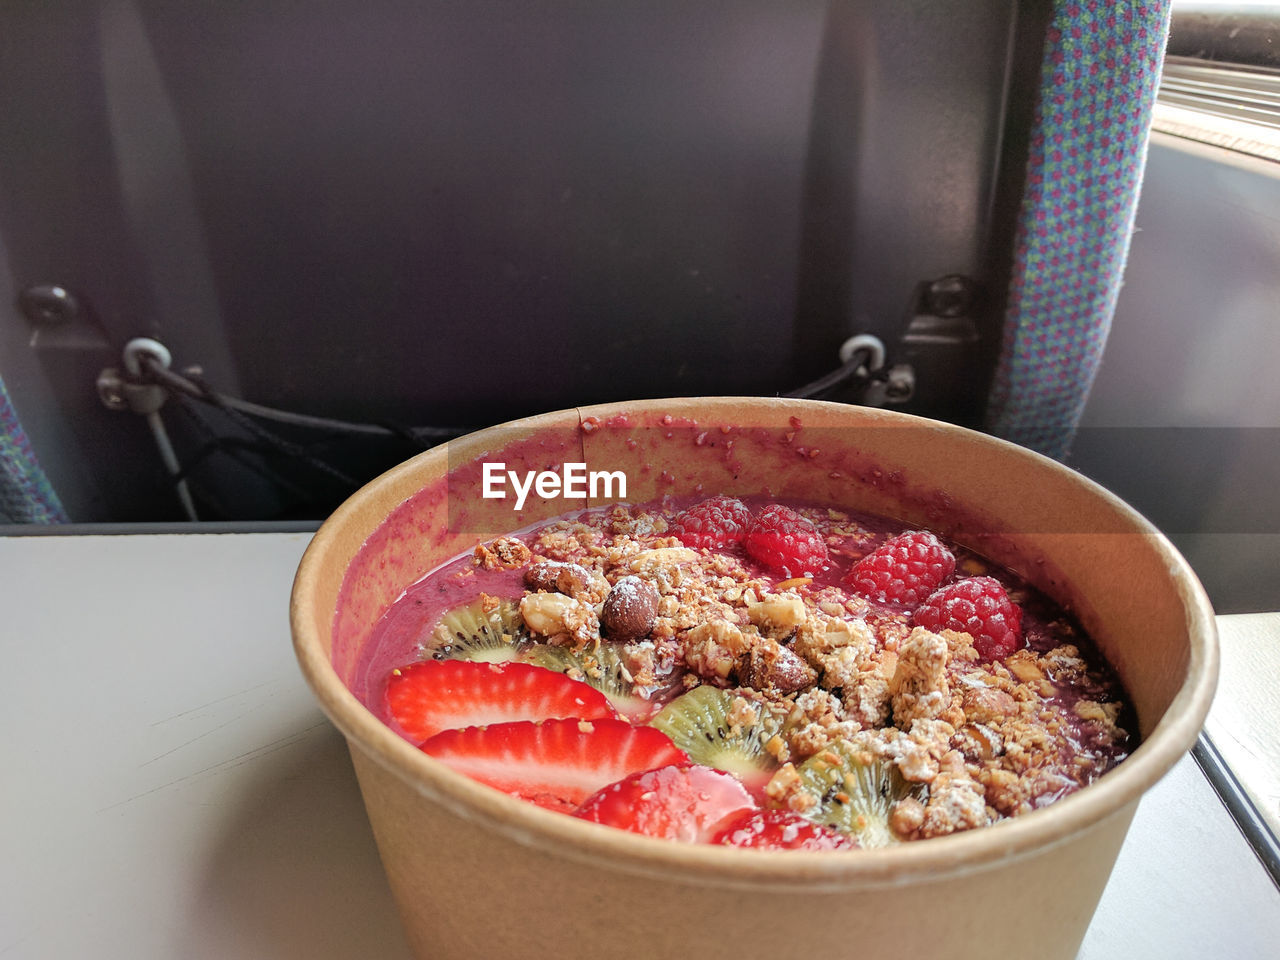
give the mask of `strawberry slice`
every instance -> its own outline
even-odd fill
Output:
[[[428,739],[419,749],[475,780],[549,809],[570,812],[596,791],[635,772],[689,760],[664,733],[650,727],[636,727],[624,720],[608,718],[595,720],[553,719],[540,722],[520,721],[447,730]]]
[[[617,716],[604,694],[585,683],[546,668],[518,662],[490,663],[476,661],[427,660],[393,670],[386,689],[388,712],[406,738],[417,744],[444,730],[486,724],[557,718],[595,719]]]
[[[710,842],[744,848],[770,850],[845,850],[858,848],[859,844],[851,837],[837,832],[790,811],[777,809],[751,811],[728,822]]]
[[[741,783],[731,775],[702,765],[671,765],[634,774],[606,787],[584,801],[575,814],[582,819],[654,837],[692,843],[706,843],[721,832],[726,823],[756,809],[756,804]]]

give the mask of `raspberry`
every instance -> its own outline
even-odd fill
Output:
[[[672,521],[670,531],[686,546],[696,548],[725,549],[740,543],[751,521],[750,511],[741,500],[725,496],[716,496],[701,502],[685,510]]]
[[[990,577],[972,577],[959,580],[933,593],[912,615],[914,624],[935,632],[946,629],[968,633],[973,637],[975,648],[983,660],[990,661],[1007,657],[1022,646],[1021,622],[1023,614],[1021,608],[1011,601],[999,581]]]
[[[866,599],[914,606],[926,598],[951,576],[955,567],[955,558],[936,536],[927,531],[916,531],[902,534],[889,540],[854,564],[844,581]]]
[[[743,542],[747,554],[756,561],[774,570],[793,576],[820,570],[826,566],[828,555],[826,545],[814,525],[808,520],[788,507],[774,504],[763,509],[748,529]]]

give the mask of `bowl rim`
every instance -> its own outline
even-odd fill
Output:
[[[619,871],[732,887],[843,890],[956,877],[1051,850],[1113,816],[1130,816],[1138,800],[1190,750],[1202,726],[1216,687],[1218,660],[1216,623],[1210,602],[1189,564],[1153,525],[1113,493],[1054,460],[1004,440],[963,427],[893,411],[811,400],[749,397],[686,397],[608,403],[550,412],[489,427],[419,454],[373,479],[340,505],[317,531],[299,563],[290,599],[291,633],[299,665],[323,711],[356,749],[413,789],[458,816],[555,855],[608,866]],[[480,445],[501,430],[536,430],[576,412],[581,419],[627,413],[712,413],[717,406],[741,411],[742,404],[761,405],[785,413],[856,411],[857,417],[889,426],[925,426],[964,433],[973,442],[1039,463],[1039,468],[1064,473],[1085,484],[1157,552],[1169,569],[1186,617],[1189,646],[1186,678],[1161,718],[1131,755],[1095,783],[1048,806],[987,827],[886,848],[843,852],[763,851],[675,843],[589,823],[516,799],[468,778],[405,742],[364,707],[338,677],[306,612],[314,606],[319,569],[330,546],[368,503],[448,454],[450,445]],[[385,510],[364,534],[365,540],[388,518]]]

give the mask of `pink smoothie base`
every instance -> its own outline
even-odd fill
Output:
[[[349,688],[372,713],[398,733],[402,732],[388,711],[385,693],[390,672],[420,659],[435,627],[446,611],[475,602],[482,593],[499,598],[517,600],[524,594],[523,569],[487,570],[476,565],[470,552],[464,552],[409,587],[375,626],[356,663]],[[1028,594],[1022,603],[1025,646],[1040,654],[1068,641],[1080,649],[1093,674],[1105,679],[1106,687],[1121,687],[1088,637],[1078,630],[1069,636],[1049,624],[1068,615],[1010,571],[986,569],[985,574],[998,577],[1009,588]],[[850,555],[862,555],[903,530],[902,525],[883,517],[852,513],[859,526],[876,534],[874,543],[855,547],[855,537],[832,547],[833,562],[812,577],[814,587],[839,586],[851,562]],[[1075,733],[1074,740],[1077,745],[1088,735],[1069,707],[1082,697],[1096,698],[1099,690],[1061,686],[1059,694],[1047,700],[1067,708],[1064,712]],[[733,553],[755,577],[772,585],[786,579],[749,559],[740,549]],[[659,506],[670,517],[698,500],[694,498],[666,498]],[[1123,759],[1136,745],[1136,737],[1109,752],[1108,768]],[[902,607],[873,603],[870,615],[906,613]],[[753,514],[776,500],[764,497],[743,498]],[[566,520],[582,519],[609,511],[601,507],[564,516]],[[1136,719],[1127,708],[1119,725],[1125,730],[1137,730]],[[507,533],[530,541],[542,524],[529,529]],[[958,559],[962,561],[972,553],[952,544]],[[1119,691],[1108,691],[1104,697],[1111,700]],[[785,503],[792,507],[803,506],[795,502]]]

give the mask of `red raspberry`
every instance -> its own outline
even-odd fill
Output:
[[[826,566],[828,555],[826,545],[813,523],[791,509],[782,505],[774,504],[763,509],[748,529],[743,542],[747,554],[761,564],[790,576],[796,576],[820,570]]]
[[[1010,600],[1000,582],[990,577],[972,577],[959,580],[933,593],[914,613],[912,619],[915,624],[935,632],[946,629],[968,633],[973,637],[975,648],[983,660],[990,661],[1007,657],[1022,646],[1022,610]]]
[[[716,496],[690,507],[676,517],[671,523],[670,530],[685,546],[696,548],[725,549],[740,543],[751,521],[750,511],[741,500],[725,496]]]
[[[844,580],[857,592],[868,599],[914,606],[926,598],[951,576],[955,568],[955,558],[933,533],[925,531],[915,531],[902,534],[889,540],[854,564]]]

